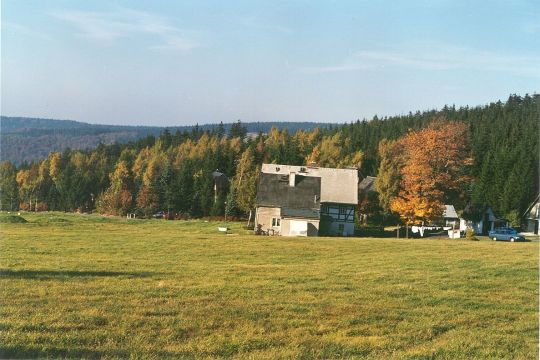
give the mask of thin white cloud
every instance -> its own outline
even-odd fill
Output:
[[[275,32],[285,33],[289,34],[293,32],[291,28],[283,25],[267,21],[259,15],[253,15],[241,17],[236,17],[236,22],[242,26],[251,29],[266,31]]]
[[[38,38],[44,40],[52,40],[49,36],[41,32],[35,31],[26,26],[17,23],[5,21],[2,21],[1,26],[3,33],[8,33],[33,37]]]
[[[200,46],[200,43],[194,37],[195,32],[182,29],[172,25],[164,18],[151,13],[122,8],[115,11],[107,12],[72,11],[66,10],[53,12],[51,15],[59,19],[70,23],[78,29],[78,35],[91,39],[102,41],[112,42],[124,38],[128,38],[145,35],[155,38],[156,44],[149,47],[155,49],[171,49],[187,51]]]
[[[342,63],[326,66],[312,66],[300,68],[303,73],[325,73],[368,70],[409,68],[430,71],[459,69],[464,70],[491,71],[511,73],[521,75],[540,77],[540,56],[534,55],[503,54],[457,46],[443,46],[424,44],[420,46],[412,46],[402,49],[390,49],[359,51],[348,57]]]

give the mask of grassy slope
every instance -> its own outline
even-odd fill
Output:
[[[1,224],[0,324],[2,357],[147,357],[332,358],[341,357],[396,358],[538,358],[538,243],[469,242],[464,240],[424,240],[256,237],[245,235],[237,224],[233,225],[233,235],[216,234],[217,224],[201,222],[133,221],[61,214],[23,215],[29,222],[25,224]]]

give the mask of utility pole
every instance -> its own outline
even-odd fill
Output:
[[[406,239],[408,239],[408,221],[406,224]]]

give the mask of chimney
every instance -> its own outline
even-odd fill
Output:
[[[294,187],[295,185],[295,172],[290,172],[289,175],[289,186]]]

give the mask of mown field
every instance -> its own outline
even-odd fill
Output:
[[[237,224],[229,224],[234,235],[217,234],[218,223],[198,221],[131,220],[55,213],[22,214],[28,223],[6,223],[6,214],[0,214],[0,292],[0,358],[249,358],[254,359],[295,358],[466,359],[481,358],[538,359],[538,273],[539,249],[537,241],[518,243],[440,239],[419,240],[356,238],[280,238],[250,236]]]

